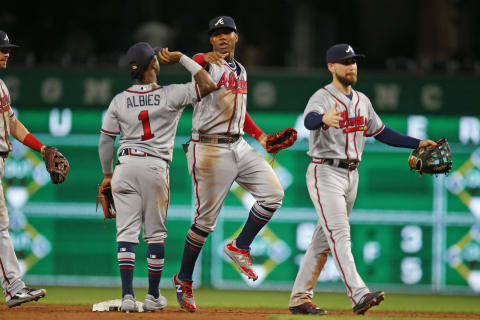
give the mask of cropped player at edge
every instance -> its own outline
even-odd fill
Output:
[[[246,111],[247,103],[247,77],[245,68],[234,58],[235,48],[239,38],[234,20],[226,15],[210,19],[208,32],[213,52],[194,56],[194,60],[209,72],[219,89],[200,101],[194,103],[191,140],[187,151],[188,169],[193,181],[195,200],[194,221],[186,237],[181,269],[172,279],[177,292],[177,299],[181,307],[187,311],[192,312],[196,310],[192,287],[192,277],[196,261],[209,234],[214,231],[222,205],[234,181],[252,194],[256,201],[250,211],[245,225],[237,238],[224,246],[225,253],[234,261],[241,273],[255,281],[258,277],[252,267],[250,259],[250,246],[254,238],[281,206],[284,195],[283,189],[271,166],[242,138],[244,131],[254,137],[267,149],[268,137],[255,125]],[[224,59],[217,60],[221,54],[225,55]]]
[[[32,135],[16,117],[11,107],[10,95],[7,87],[4,82],[0,79],[0,112],[2,119],[0,123],[0,177],[3,177],[5,169],[5,161],[12,150],[12,145],[10,139],[10,135],[25,145],[36,151],[40,152],[44,158],[47,169],[51,176],[53,182],[56,184],[64,182],[68,173],[69,168],[68,161],[53,147],[44,145]],[[21,278],[22,273],[20,264],[17,259],[11,239],[8,231],[9,227],[9,219],[8,212],[4,197],[2,184],[0,184],[0,278],[7,305],[10,308],[45,297],[46,293],[46,289],[35,289],[26,287]],[[0,69],[6,69],[10,54],[14,48],[18,46],[11,43],[8,36],[4,31],[0,31]]]
[[[364,94],[352,89],[357,80],[357,60],[364,56],[356,53],[349,44],[338,44],[329,48],[326,54],[326,62],[333,79],[331,83],[315,92],[308,102],[304,114],[304,125],[310,131],[308,155],[312,158],[307,171],[306,180],[310,196],[319,217],[312,240],[301,263],[291,294],[289,309],[294,314],[327,314],[326,310],[320,309],[311,302],[315,285],[330,252],[332,255],[356,314],[363,314],[370,308],[384,300],[384,291],[371,292],[357,272],[351,249],[349,217],[356,199],[359,178],[357,168],[360,164],[366,138],[372,137],[388,145],[414,149],[418,147],[436,146],[432,140],[419,140],[399,133],[385,126],[374,110],[370,101]]]
[[[174,140],[179,119],[185,106],[198,101],[217,88],[208,73],[195,62],[180,52],[169,52],[168,49],[154,50],[148,43],[140,42],[130,47],[127,53],[131,79],[136,81],[135,85],[116,95],[108,107],[102,126],[99,144],[99,154],[104,176],[100,189],[111,187],[116,211],[116,219],[118,250],[118,261],[122,283],[122,299],[121,310],[125,312],[138,312],[133,287],[133,279],[135,259],[135,246],[139,242],[138,238],[143,225],[143,240],[148,243],[147,256],[149,286],[143,307],[145,311],[154,311],[166,307],[166,299],[160,294],[159,285],[164,263],[164,241],[167,236],[165,225],[170,195],[169,178],[169,163],[172,159]],[[159,61],[165,64],[180,63],[192,74],[194,81],[184,84],[174,84],[162,87],[157,84],[157,79],[160,69]],[[120,135],[118,161],[113,171],[114,146],[115,138]]]

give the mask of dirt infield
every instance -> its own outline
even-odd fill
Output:
[[[153,313],[144,313],[126,314],[119,312],[92,312],[90,306],[52,305],[39,304],[37,305],[24,305],[16,308],[8,309],[5,304],[0,306],[0,320],[30,320],[34,319],[49,320],[74,320],[121,319],[171,319],[175,320],[180,319],[205,320],[260,320],[268,319],[268,316],[274,314],[289,314],[288,310],[274,309],[249,309],[227,308],[202,308],[194,313],[187,313],[179,308],[171,307],[167,307],[167,309]],[[372,311],[368,313],[369,316],[398,317],[409,317],[414,318],[418,317],[433,318],[480,319],[480,314],[439,313],[407,312],[380,312]],[[355,316],[351,311],[339,310],[329,310],[329,315],[340,315]]]

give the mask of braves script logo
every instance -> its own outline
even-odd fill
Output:
[[[216,27],[218,24],[222,24],[223,26],[224,23],[223,18],[220,18],[215,24]]]
[[[219,88],[223,86],[228,90],[232,90],[233,93],[242,93],[247,94],[247,81],[246,81],[242,79],[238,79],[236,78],[234,73],[232,72],[229,74],[228,81],[225,73],[224,72],[221,78],[217,84],[217,88]]]
[[[339,127],[341,130],[342,128],[344,133],[347,133],[359,131],[364,131],[364,134],[366,134],[367,128],[367,124],[366,120],[364,116],[359,115],[355,117],[348,117],[348,112],[344,111],[341,115],[342,120],[339,121]],[[322,127],[323,130],[326,130],[330,127],[324,124]]]

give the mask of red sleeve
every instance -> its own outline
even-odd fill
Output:
[[[248,111],[245,116],[244,127],[244,131],[254,138],[258,140],[259,137],[264,133],[254,122],[248,113]]]
[[[204,57],[205,53],[197,53],[192,59],[204,68],[206,67],[208,63],[205,61]]]

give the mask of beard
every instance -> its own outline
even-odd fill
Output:
[[[336,76],[339,82],[346,87],[351,86],[355,84],[356,84],[357,80],[357,75],[351,75],[350,78],[344,77],[341,76],[336,73]]]

